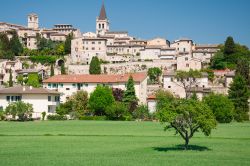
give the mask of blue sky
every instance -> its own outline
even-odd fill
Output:
[[[183,37],[187,37],[192,39],[197,43],[211,44],[216,43],[223,43],[226,37],[230,35],[234,37],[235,41],[250,47],[250,0],[105,0],[105,6],[111,25],[111,30],[117,31],[122,30],[128,31],[130,35],[143,39],[150,39],[156,37],[163,37],[171,41]],[[3,0],[0,6],[0,21],[26,25],[26,17],[28,13],[34,12],[39,15],[40,23],[40,27],[51,27],[55,24],[66,23],[72,24],[83,32],[90,31],[95,31],[95,20],[99,13],[99,11],[103,0]]]

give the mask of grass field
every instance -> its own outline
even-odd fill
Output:
[[[206,137],[199,133],[191,140],[192,150],[184,151],[179,149],[178,145],[183,144],[183,140],[178,136],[174,136],[174,131],[164,132],[161,124],[154,122],[122,122],[100,121],[65,121],[63,122],[42,121],[38,122],[0,122],[0,166],[17,165],[45,165],[58,165],[62,166],[67,165],[105,165],[109,166],[114,165],[144,165],[172,165],[225,165],[229,166],[242,165],[250,165],[250,123],[243,123],[221,124],[212,133],[211,137]]]

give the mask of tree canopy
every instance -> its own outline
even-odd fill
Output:
[[[89,73],[92,74],[101,74],[101,63],[98,58],[99,57],[96,56],[92,57],[92,58],[89,68]]]
[[[246,81],[243,76],[242,76],[238,74],[234,77],[233,81],[230,86],[229,91],[229,98],[234,104],[235,110],[234,119],[238,121],[249,120],[248,111],[249,113],[249,107],[248,103],[249,95],[249,89]]]
[[[18,120],[23,121],[25,121],[32,117],[33,108],[32,104],[21,102],[23,101],[17,101],[19,102],[15,102],[11,103],[6,107],[5,112],[7,115],[11,115],[13,119],[15,119],[17,115],[18,116]]]
[[[148,74],[150,82],[154,84],[155,83],[159,83],[159,81],[160,83],[159,78],[162,73],[161,69],[157,67],[153,67],[155,68],[149,68],[148,70]]]
[[[228,97],[221,94],[216,94],[212,93],[202,99],[204,100],[204,102],[208,105],[213,112],[217,121],[221,123],[229,123],[233,120],[234,110],[234,106],[232,101],[228,99]]]
[[[126,84],[126,89],[124,93],[123,99],[123,103],[124,101],[129,107],[129,111],[132,112],[135,110],[138,104],[138,99],[137,99],[135,90],[133,77],[130,74],[130,76],[127,83]]]
[[[185,141],[185,149],[188,149],[188,145],[190,140],[194,135],[194,134],[200,130],[200,131],[204,133],[204,135],[209,136],[211,132],[211,130],[215,128],[216,126],[216,121],[212,112],[210,108],[204,103],[200,101],[191,99],[177,99],[172,102],[171,102],[158,111],[158,115],[160,122],[164,123],[166,124],[165,129],[166,130],[171,128],[175,128],[176,134],[179,134]]]
[[[115,100],[113,96],[111,88],[110,88],[106,86],[99,86],[101,85],[97,86],[95,90],[90,95],[88,106],[91,111],[92,111],[94,115],[105,115],[106,108],[114,103]]]

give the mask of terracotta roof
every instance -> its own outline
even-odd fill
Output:
[[[82,75],[58,75],[51,77],[46,80],[42,81],[45,83],[124,83],[128,81],[130,75],[132,76],[135,82],[141,82],[147,78],[147,74],[145,73],[135,73],[131,74],[127,74],[111,75],[86,75],[88,74]]]
[[[153,95],[149,95],[147,98],[147,100],[156,100],[156,96],[152,94]]]
[[[17,87],[12,87],[8,88],[0,89],[0,94],[60,94],[60,93],[56,91],[43,88],[37,88],[25,86],[15,86]]]
[[[108,18],[107,17],[105,7],[103,2],[101,9],[100,14],[98,19],[100,20],[104,20]]]

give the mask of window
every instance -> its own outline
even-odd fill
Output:
[[[60,96],[55,96],[55,100],[56,102],[60,102]]]
[[[49,82],[48,87],[49,88],[51,88],[51,84]]]
[[[185,57],[185,61],[188,61],[188,57]]]
[[[57,88],[59,86],[57,84],[53,84],[53,88]]]
[[[6,99],[9,103],[10,99],[10,96],[6,96]]]
[[[189,64],[186,64],[186,67],[189,67]]]
[[[73,88],[77,87],[76,86],[76,84],[72,84]]]
[[[70,90],[70,88],[66,88],[66,90]]]
[[[48,113],[53,113],[53,111],[51,107],[52,106],[48,106]]]
[[[51,101],[51,96],[48,96],[48,101]]]
[[[168,88],[171,88],[171,86],[168,86]]]
[[[63,84],[61,82],[60,84],[60,88],[63,88]]]
[[[99,41],[98,44],[101,44],[101,41]]]
[[[11,101],[14,101],[15,97],[13,96],[11,96]]]
[[[88,84],[85,84],[85,87],[88,87]]]
[[[95,44],[94,40],[92,43],[93,44]]]
[[[92,50],[95,50],[95,47],[92,47]]]
[[[101,24],[99,24],[99,29],[101,29]]]
[[[102,28],[104,29],[104,24],[102,24]]]

